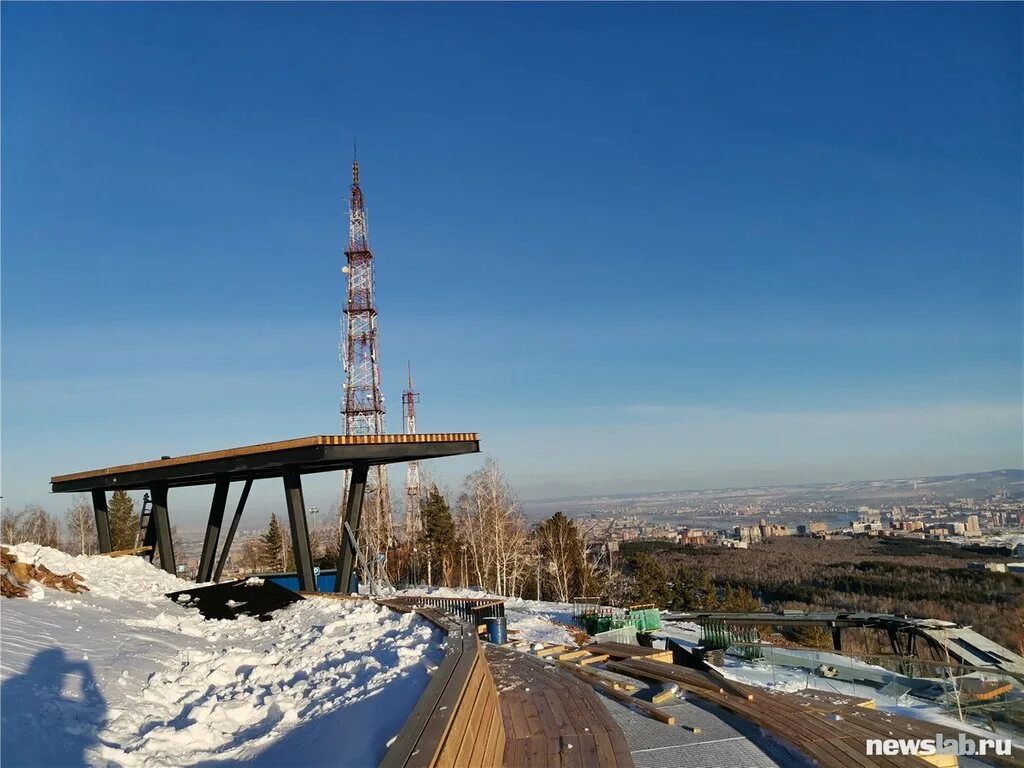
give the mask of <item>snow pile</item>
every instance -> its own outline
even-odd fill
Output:
[[[22,561],[5,546],[0,546],[0,595],[11,598],[28,597],[41,600],[44,596],[42,585],[70,593],[80,593],[89,589],[81,583],[84,579],[78,574],[73,572],[66,574],[56,574],[44,565]]]
[[[310,598],[278,611],[266,622],[244,616],[232,621],[211,621],[163,596],[187,584],[138,558],[76,557],[32,545],[13,547],[20,559],[43,563],[55,571],[80,573],[92,591],[76,596],[45,589],[42,599],[0,601],[0,655],[2,756],[5,766],[37,765],[172,766],[244,761],[256,764],[376,765],[411,711],[443,654],[442,635],[413,614],[397,614],[367,601]]]
[[[129,556],[115,558],[85,555],[73,556],[57,550],[29,543],[13,545],[7,549],[21,561],[37,565],[41,564],[56,572],[63,573],[74,572],[82,576],[92,595],[135,600],[145,598],[162,598],[165,593],[181,589],[184,583],[175,576],[156,568],[141,557]]]

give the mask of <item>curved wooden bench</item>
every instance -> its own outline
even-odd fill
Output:
[[[476,620],[467,607],[466,618],[452,616],[418,598],[392,598],[376,602],[394,610],[418,613],[446,633],[446,654],[402,729],[388,750],[381,764],[383,768],[432,768],[436,766],[498,766],[502,764],[505,744],[505,734],[498,705],[498,694],[478,638]],[[466,601],[492,603],[496,601]]]

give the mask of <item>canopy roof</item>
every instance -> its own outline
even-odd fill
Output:
[[[379,465],[479,452],[479,439],[477,433],[440,433],[434,434],[321,435],[193,454],[56,476],[50,478],[54,493],[120,489],[129,490],[148,489],[155,485],[178,487],[208,484],[221,480],[257,479],[282,476],[286,470],[303,474],[348,469],[358,464]]]

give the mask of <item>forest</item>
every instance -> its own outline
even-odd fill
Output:
[[[1014,574],[967,570],[970,562],[1007,562],[1010,554],[1007,550],[975,546],[961,547],[944,542],[909,539],[869,538],[823,540],[799,537],[778,537],[744,550],[719,547],[681,547],[654,541],[624,544],[623,555],[631,561],[653,559],[673,584],[680,578],[699,582],[704,579],[713,584],[719,596],[728,590],[747,592],[767,609],[807,609],[875,612],[943,619],[973,626],[991,639],[1024,654],[1024,578]],[[677,605],[679,609],[705,607]]]

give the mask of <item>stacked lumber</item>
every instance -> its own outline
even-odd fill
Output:
[[[601,663],[610,659],[607,654],[597,652],[593,645],[582,648],[576,648],[561,644],[547,642],[534,645],[531,653],[539,658],[552,658],[558,661],[570,661],[580,666],[587,666]],[[518,645],[513,642],[508,645]]]
[[[626,643],[612,642],[591,643],[585,647],[594,655],[604,655],[614,660],[629,659],[643,659],[650,661],[672,663],[673,657],[671,650],[657,649]]]

